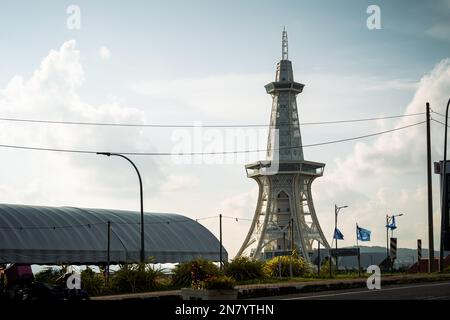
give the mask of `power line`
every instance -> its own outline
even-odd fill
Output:
[[[444,126],[445,126],[445,123],[442,122],[433,118],[431,118],[431,120]],[[450,127],[448,124],[447,127]]]
[[[436,114],[444,118],[445,118],[445,115],[441,113],[437,112],[433,110],[431,110],[431,112]]]
[[[45,226],[0,226],[0,230],[20,230],[18,231],[27,230],[53,230],[75,228],[90,228],[94,226],[107,225],[108,221],[102,221],[103,222],[81,224],[67,225],[53,226],[49,225]],[[197,222],[202,220],[215,219],[219,218],[218,214],[213,216],[204,217],[196,218],[190,218],[173,220],[169,220],[148,222],[144,222],[144,225],[161,224],[167,224],[187,222]],[[113,225],[140,225],[140,222],[114,221],[109,221]],[[237,223],[239,219],[240,220],[245,220],[252,221],[252,219],[242,218],[227,216],[223,216],[224,218],[235,219]]]
[[[194,128],[199,126],[209,128],[228,128],[251,127],[272,127],[275,125],[257,124],[229,124],[207,125],[193,125],[161,124],[149,124],[127,123],[110,123],[94,122],[72,121],[42,120],[0,117],[0,121],[17,122],[29,123],[48,124],[76,125],[91,126],[100,126],[123,127],[137,127],[160,128]],[[337,124],[357,122],[362,122],[406,117],[422,115],[425,113],[416,113],[378,117],[351,119],[314,122],[292,123],[280,124],[281,125],[316,125]]]
[[[219,152],[191,152],[185,153],[159,152],[110,152],[113,153],[118,153],[123,155],[146,156],[187,156],[210,155],[240,154],[263,152],[267,152],[267,149],[255,149],[253,150],[223,151]],[[287,149],[302,148],[319,146],[352,141],[384,134],[405,129],[425,123],[427,121],[422,121],[417,123],[379,132],[348,138],[329,141],[310,144],[276,148],[271,150],[277,151]],[[69,153],[92,154],[97,154],[98,151],[87,150],[67,149],[54,148],[36,147],[14,145],[0,144],[0,148],[5,148],[27,150]]]
[[[239,220],[252,221],[254,220],[252,219],[246,218],[236,217],[222,215],[223,218],[226,218],[235,220],[237,223]]]

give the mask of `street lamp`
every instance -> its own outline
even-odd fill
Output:
[[[396,215],[391,215],[393,216],[386,215],[386,240],[387,245],[386,249],[387,255],[387,259],[389,259],[389,235],[388,233],[389,229],[389,225],[393,218],[403,216],[403,214],[398,214]],[[391,238],[393,235],[393,229],[391,229]]]
[[[446,226],[448,226],[448,209],[447,191],[446,172],[447,164],[446,166],[447,158],[447,135],[448,119],[448,115],[450,103],[450,98],[446,107],[444,140],[443,171],[441,191],[441,231],[440,252],[440,256],[439,271],[442,272],[444,265],[444,238],[445,234]]]
[[[349,206],[342,206],[338,207],[335,203],[335,227],[333,236],[333,240],[337,241],[336,242],[335,244],[336,252],[336,270],[338,270],[338,253],[337,255],[338,243],[337,238],[335,239],[334,240],[337,228],[337,219],[339,211],[344,208],[346,208]]]
[[[98,155],[112,156],[116,156],[121,157],[125,159],[130,163],[131,163],[135,170],[138,176],[140,188],[140,202],[141,224],[141,239],[140,258],[140,262],[143,263],[145,262],[145,258],[144,237],[144,221],[143,200],[143,188],[141,176],[138,169],[134,163],[127,157],[121,154],[116,153],[102,152],[97,152]]]

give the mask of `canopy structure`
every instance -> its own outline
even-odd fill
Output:
[[[86,209],[71,207],[53,207],[0,204],[0,263],[55,264],[102,264],[107,262],[108,225],[110,221],[110,263],[117,263],[138,262],[140,255],[140,212],[100,209]],[[146,212],[144,216],[145,238],[145,253],[146,259],[152,257],[156,263],[166,263],[185,262],[200,257],[210,260],[219,261],[220,244],[216,237],[205,227],[193,220],[179,214],[163,213],[152,213]],[[224,262],[227,258],[227,251],[222,247]]]

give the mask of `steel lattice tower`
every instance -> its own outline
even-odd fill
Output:
[[[288,45],[287,32],[283,29],[282,38],[282,60],[277,64],[275,81],[265,85],[266,92],[271,95],[273,99],[267,148],[267,160],[246,165],[247,176],[256,180],[259,186],[258,200],[252,224],[242,246],[237,254],[239,256],[246,254],[257,259],[266,259],[279,255],[290,254],[292,248],[309,261],[313,248],[313,242],[318,240],[324,248],[329,248],[329,244],[323,234],[315,212],[311,191],[311,185],[315,178],[323,175],[325,164],[304,160],[296,99],[297,95],[302,92],[304,85],[294,81],[292,63],[288,59]]]

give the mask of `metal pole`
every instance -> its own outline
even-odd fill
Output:
[[[320,243],[318,240],[318,275],[320,275],[321,260],[320,249]]]
[[[356,222],[356,240],[357,248],[358,268],[358,275],[361,276],[361,268],[360,253],[358,237],[358,225]]]
[[[220,270],[222,270],[223,266],[222,249],[222,214],[219,214],[219,222],[220,244]]]
[[[358,252],[358,274],[360,278],[361,276],[361,260],[360,249],[359,247],[357,248]]]
[[[428,271],[433,273],[434,269],[434,244],[433,221],[433,213],[432,190],[432,180],[431,149],[431,142],[430,119],[430,106],[428,102],[426,104],[426,112],[427,144],[427,178],[428,200],[428,232],[429,254],[429,260]]]
[[[447,196],[446,166],[447,156],[447,139],[448,117],[449,108],[450,102],[449,98],[446,109],[445,121],[444,134],[444,148],[443,173],[442,182],[441,205],[441,228],[440,251],[440,256],[439,271],[442,272],[444,268],[444,246],[445,226],[449,223],[446,220],[448,207]]]
[[[121,154],[105,152],[97,152],[97,154],[101,155],[112,156],[116,156],[121,157],[127,160],[134,168],[138,176],[140,189],[140,205],[141,223],[140,221],[141,229],[140,231],[141,235],[141,240],[140,257],[140,261],[142,264],[145,263],[145,256],[144,235],[144,220],[143,199],[143,188],[142,179],[139,171],[136,165],[127,157]]]
[[[109,220],[107,223],[107,258],[106,277],[106,283],[108,286],[109,282],[110,264],[110,252],[111,234],[111,223]]]
[[[337,252],[338,246],[338,241],[337,236],[335,240],[336,256],[336,272],[338,272],[338,256]],[[335,232],[336,234],[337,226],[337,222],[338,208],[336,204],[335,207]]]
[[[389,229],[388,227],[389,223],[389,217],[390,216],[386,215],[386,263],[388,263],[389,257],[389,237],[388,233]]]
[[[293,219],[291,218],[290,222],[291,240],[291,247],[290,264],[290,276],[292,279],[293,275],[293,269],[292,264],[293,254],[294,246],[293,242],[294,238],[293,231]]]

